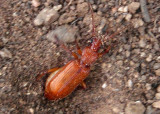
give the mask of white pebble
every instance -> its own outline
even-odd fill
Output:
[[[128,12],[128,6],[124,6],[126,7],[123,6],[121,7],[119,7],[118,10],[120,12],[124,12],[124,13]]]
[[[126,12],[124,13],[128,12],[128,6],[125,6],[123,10],[123,12]]]
[[[127,85],[129,88],[132,88],[133,84],[132,80],[128,80]]]
[[[62,5],[56,5],[58,6],[54,6],[53,9],[57,11],[61,9],[62,7]]]
[[[32,108],[30,108],[29,111],[31,114],[34,114],[34,109]]]
[[[152,55],[150,53],[149,55],[146,59],[147,62],[151,62],[152,60]]]
[[[32,0],[32,4],[35,8],[36,7],[40,6],[40,4],[39,0]]]
[[[130,21],[132,17],[132,15],[131,14],[127,14],[125,17],[126,21]]]
[[[107,84],[105,82],[102,86],[103,89],[107,87]]]

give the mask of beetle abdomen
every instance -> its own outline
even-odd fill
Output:
[[[81,65],[80,64],[78,60],[73,60],[75,61],[72,61],[64,66],[65,67],[60,68],[60,70],[56,71],[50,75],[48,79],[47,79],[48,81],[46,83],[45,96],[49,99],[54,100],[66,97],[68,95],[81,83],[82,83],[83,80],[88,76],[90,69],[85,67]]]

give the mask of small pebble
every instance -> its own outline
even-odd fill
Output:
[[[147,92],[149,90],[151,90],[151,84],[146,83],[148,84],[146,84],[146,88]]]
[[[160,67],[160,63],[155,63],[153,67],[155,70],[159,69]]]
[[[143,37],[139,42],[139,46],[143,48],[146,46],[146,41]]]
[[[69,23],[75,20],[76,18],[76,13],[72,11],[71,12],[62,14],[59,19],[59,23],[60,25]]]
[[[103,89],[107,87],[107,84],[105,82],[102,86]]]
[[[133,13],[134,14],[137,10],[138,8],[139,10],[140,4],[139,2],[132,2],[132,3],[128,5],[128,8],[129,12]]]
[[[12,58],[12,54],[11,53],[8,49],[4,48],[1,50],[0,51],[0,56],[3,58]]]
[[[127,103],[127,105],[125,109],[125,114],[144,114],[145,110],[145,108],[143,104],[139,101],[135,102],[131,102]]]
[[[44,8],[44,9],[40,11],[36,18],[35,17],[34,24],[37,26],[39,26],[43,24],[49,24],[55,21],[59,18],[59,14],[53,7],[52,9],[48,8]]]
[[[41,5],[39,1],[40,0],[32,0],[32,5],[35,7],[37,7]]]
[[[59,39],[60,40],[66,43],[70,43],[75,41],[75,36],[77,33],[77,29],[73,27],[71,27],[67,25],[65,25],[57,27],[55,30],[49,32],[46,36],[46,38],[50,41],[57,42],[56,38],[55,40],[55,35],[57,35]]]
[[[123,65],[123,61],[120,60],[116,62],[118,66],[122,66]]]
[[[77,5],[77,11],[79,16],[83,16],[88,13],[89,7],[88,8],[88,3],[87,2],[83,2],[83,3]]]
[[[133,87],[133,83],[132,80],[128,80],[127,85],[130,89],[131,88]]]
[[[156,69],[158,70],[155,70],[155,74],[158,76],[160,76],[160,69]]]
[[[124,6],[126,7],[123,6],[121,7],[119,7],[118,10],[120,12],[124,12],[124,13],[128,12],[128,6]]]
[[[160,110],[160,101],[157,101],[155,102],[151,105],[155,108],[159,108]]]
[[[146,55],[145,51],[144,53],[143,51],[140,55],[141,57],[145,57]]]
[[[31,114],[34,114],[34,109],[32,108],[30,108],[29,111]]]
[[[160,93],[156,93],[156,96],[155,94],[156,99],[160,100]]]
[[[130,57],[130,51],[126,51],[126,57]]]
[[[129,21],[131,20],[132,16],[131,14],[127,14],[125,17],[126,21],[130,22]]]
[[[147,62],[151,62],[152,60],[152,55],[150,53],[149,55],[146,59]]]
[[[118,114],[120,111],[117,107],[115,107],[112,109],[114,113]]]
[[[144,25],[144,23],[142,19],[133,19],[132,22],[132,26],[133,24],[134,28],[138,28]]]
[[[58,6],[54,6],[53,9],[57,11],[61,9],[62,7],[62,5],[56,5]]]

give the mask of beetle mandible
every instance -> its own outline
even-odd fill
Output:
[[[43,76],[48,73],[51,73],[47,79],[46,81],[45,88],[45,97],[46,97],[50,100],[56,100],[64,98],[73,92],[78,85],[82,85],[85,89],[86,87],[84,80],[89,74],[90,72],[90,67],[98,58],[102,56],[110,50],[111,46],[110,46],[102,52],[100,53],[98,52],[101,45],[101,41],[95,34],[96,32],[94,22],[93,11],[92,7],[90,3],[88,3],[91,11],[92,17],[92,33],[93,41],[90,46],[86,47],[85,47],[82,51],[78,45],[77,46],[77,53],[82,57],[78,58],[78,57],[76,54],[76,53],[70,51],[72,55],[73,55],[75,59],[70,61],[64,66],[60,68],[53,68],[42,73],[43,74],[38,75],[38,80]],[[109,38],[113,38],[118,32],[116,33],[111,35]],[[66,47],[62,44],[60,45],[64,46],[62,47],[66,49]],[[55,37],[58,41],[58,37],[56,36]]]

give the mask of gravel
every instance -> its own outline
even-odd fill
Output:
[[[73,1],[69,0],[64,1],[52,0],[4,0],[6,1],[1,3],[0,12],[0,63],[0,114],[12,113],[16,114],[23,113],[42,113],[46,114],[50,113],[59,114],[57,113],[66,114],[107,114],[117,113],[122,114],[141,114],[145,112],[147,114],[159,114],[159,95],[160,91],[159,66],[160,61],[159,48],[159,23],[158,10],[160,5],[158,1],[150,0],[148,1],[147,6],[148,12],[151,17],[150,23],[146,22],[142,16],[142,13],[139,7],[139,2],[125,1],[115,1],[99,0],[101,1],[90,0],[91,5],[93,6],[95,26],[96,26],[97,36],[102,39],[102,44],[100,52],[105,48],[111,45],[110,51],[100,58],[92,65],[90,75],[84,80],[87,86],[87,89],[83,90],[78,87],[74,92],[64,99],[57,101],[49,101],[44,97],[44,92],[45,83],[47,76],[37,83],[36,78],[37,74],[48,69],[56,67],[61,67],[68,63],[73,58],[67,53],[61,50],[54,37],[55,35],[71,49],[76,52],[75,40],[77,37],[81,49],[90,45],[92,36],[92,29],[91,12],[86,0]],[[119,33],[111,39],[107,39],[107,37],[115,33]],[[106,38],[102,37],[106,34]]]
[[[134,28],[138,28],[144,25],[144,23],[142,19],[137,19],[139,18],[135,19],[132,19],[132,23],[134,27]]]
[[[139,42],[139,46],[143,48],[146,47],[146,41],[143,37]]]
[[[57,10],[57,6],[52,8],[53,9],[48,8],[44,8],[44,9],[40,11],[36,18],[35,17],[34,24],[37,26],[39,26],[43,24],[48,24],[52,23],[58,19],[59,17],[59,13],[57,11],[62,7],[61,4]]]
[[[12,58],[12,54],[11,53],[8,49],[4,48],[0,50],[0,56],[3,58]]]
[[[76,19],[76,15],[78,15],[73,11],[72,11],[68,13],[64,13],[64,14],[60,16],[59,20],[59,24],[62,25],[63,24],[67,24],[75,20]]]
[[[151,105],[155,108],[159,108],[160,110],[160,101],[157,101],[155,102]]]
[[[139,101],[135,102],[131,102],[127,103],[127,105],[125,109],[125,113],[128,114],[144,114],[145,110],[145,108],[143,104]]]
[[[129,12],[134,13],[132,14],[136,13],[136,12],[140,7],[140,3],[138,2],[132,2],[132,3],[128,5],[128,8]]]
[[[159,100],[160,100],[160,93],[156,93],[155,98]]]
[[[160,76],[160,69],[156,69],[158,70],[155,70],[155,74],[158,76]]]
[[[66,43],[69,43],[74,42],[76,37],[75,36],[77,33],[77,29],[75,27],[71,27],[67,25],[62,25],[64,26],[60,26],[56,28],[56,29],[49,32],[46,36],[46,38],[50,41],[57,43],[56,38],[55,40],[55,36],[59,36],[57,37],[62,41]]]

